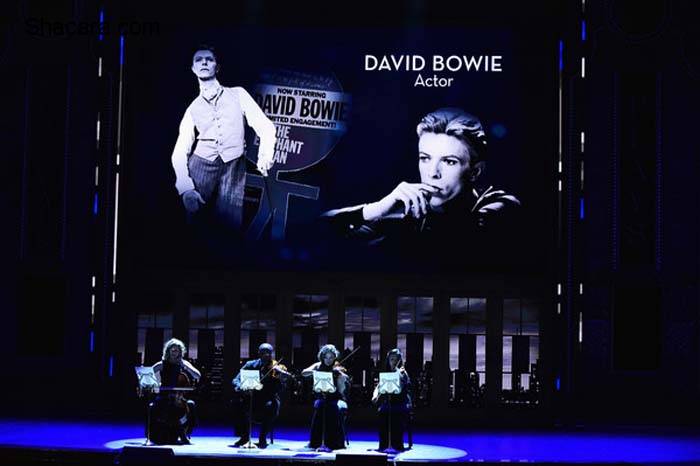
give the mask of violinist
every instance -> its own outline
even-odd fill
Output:
[[[258,391],[240,391],[241,380],[240,371],[232,381],[235,392],[240,392],[245,396],[252,396],[253,420],[261,424],[258,447],[263,449],[267,447],[267,436],[279,414],[280,406],[280,392],[282,385],[290,375],[285,366],[272,358],[273,346],[267,343],[262,343],[258,349],[258,359],[247,361],[240,370],[259,370],[262,389]],[[240,435],[239,440],[233,446],[240,447],[248,443],[250,436],[249,428],[250,422],[250,402],[246,399],[237,411],[237,431]]]
[[[379,385],[375,387],[373,394],[372,401],[377,407],[380,418],[379,431],[379,450],[384,451],[391,447],[397,451],[404,451],[403,437],[407,419],[411,409],[410,384],[410,379],[403,365],[402,353],[397,347],[387,353],[383,371],[388,372],[398,371],[401,389],[400,393],[391,395],[379,394]],[[388,438],[391,432],[391,439]]]
[[[332,450],[345,448],[345,420],[348,407],[346,395],[348,391],[349,377],[345,368],[338,362],[339,352],[333,344],[327,344],[322,347],[318,354],[318,361],[302,371],[302,377],[312,377],[315,371],[333,372],[336,392],[327,394],[314,393],[314,408],[312,420],[310,440],[308,447],[318,449],[323,443]],[[324,436],[323,429],[324,425],[326,430]],[[323,418],[325,411],[325,424]]]
[[[150,437],[155,443],[170,444],[189,444],[191,434],[196,424],[195,401],[184,398],[185,391],[201,378],[201,373],[189,362],[183,358],[186,351],[184,343],[174,337],[165,343],[163,351],[162,360],[156,363],[153,367],[154,374],[160,386],[160,391],[150,406],[151,416]]]

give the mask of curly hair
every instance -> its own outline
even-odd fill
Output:
[[[444,134],[452,136],[465,142],[469,148],[470,155],[473,163],[485,160],[487,143],[485,131],[479,119],[459,108],[441,108],[430,113],[424,116],[419,123],[416,130],[419,138],[425,133]]]
[[[180,340],[175,338],[172,338],[164,344],[162,357],[163,361],[167,361],[168,357],[168,353],[171,347],[175,346],[179,347],[183,359],[186,352],[186,347],[184,343]]]
[[[325,353],[329,352],[333,353],[334,357],[334,359],[338,359],[338,358],[340,354],[339,352],[333,344],[325,344],[319,351],[317,357],[319,362],[323,363],[323,357]]]

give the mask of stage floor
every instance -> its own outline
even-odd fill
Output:
[[[193,445],[177,446],[169,446],[176,456],[187,455],[218,457],[233,457],[327,461],[335,459],[336,452],[340,454],[384,455],[375,451],[377,447],[376,441],[351,441],[347,448],[328,453],[318,452],[304,447],[309,440],[299,440],[277,439],[265,449],[245,449],[233,447],[234,437],[226,437],[198,436],[192,439]],[[415,444],[411,450],[400,453],[391,457],[395,462],[440,462],[457,460],[465,456],[466,452],[460,449],[436,445]],[[106,444],[107,448],[114,449],[121,449],[126,446],[138,446],[143,445],[143,438],[112,441]]]
[[[544,463],[586,463],[593,464],[622,463],[645,464],[700,463],[700,436],[697,431],[648,429],[619,429],[602,430],[550,431],[477,431],[473,430],[453,431],[419,431],[414,433],[414,448],[389,459],[396,463],[425,462],[443,463],[464,462],[500,463],[505,462]],[[144,441],[142,427],[138,423],[31,420],[0,420],[0,445],[4,451],[15,449],[67,452],[118,453],[124,446],[140,446]],[[275,432],[275,443],[264,450],[245,451],[232,446],[236,439],[227,427],[203,426],[196,430],[192,439],[193,445],[171,447],[176,456],[240,459],[248,458],[325,462],[334,460],[334,453],[319,453],[304,450],[308,434],[307,430],[278,427]],[[368,431],[350,431],[350,448],[337,452],[369,454],[377,446],[375,433]]]

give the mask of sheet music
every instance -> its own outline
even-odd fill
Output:
[[[260,381],[260,374],[258,370],[253,370],[241,369],[241,379],[240,389],[245,391],[248,390],[262,390],[263,386]]]
[[[139,385],[142,388],[148,389],[151,388],[158,387],[160,384],[157,379],[152,366],[135,366],[135,371],[138,379]]]
[[[333,393],[337,390],[335,386],[332,372],[318,371],[313,371],[313,388],[314,392],[327,393]]]
[[[391,372],[381,372],[379,375],[379,394],[398,394],[401,392],[401,388],[400,375],[399,371],[395,371]]]

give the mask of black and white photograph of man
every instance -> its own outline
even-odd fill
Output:
[[[275,143],[275,127],[244,88],[222,86],[216,78],[220,68],[220,60],[212,46],[202,45],[196,49],[192,58],[191,72],[196,76],[199,86],[199,94],[186,110],[179,126],[179,134],[171,158],[176,177],[176,187],[190,219],[195,219],[204,211],[210,211],[217,222],[234,229],[241,229],[246,174],[245,137],[245,127],[246,123],[255,131],[260,140],[257,162],[257,168],[264,177],[272,167]]]
[[[380,244],[405,245],[421,243],[438,245],[450,240],[463,241],[497,226],[505,218],[521,205],[518,198],[492,186],[480,187],[478,183],[486,167],[487,144],[485,131],[479,119],[463,110],[456,108],[442,108],[425,115],[419,122],[416,129],[418,137],[417,160],[420,182],[400,181],[390,193],[373,202],[329,211],[321,215],[344,237],[361,240],[373,245]]]

